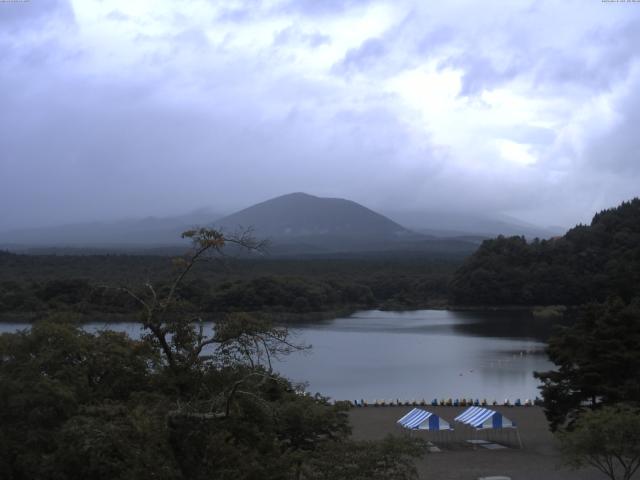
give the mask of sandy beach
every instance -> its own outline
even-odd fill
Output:
[[[456,416],[463,411],[465,407],[427,407],[420,407],[432,412],[451,422],[456,431],[446,439],[446,434],[416,431],[411,434],[431,441],[443,451],[436,453],[429,453],[416,462],[421,479],[454,480],[472,480],[482,476],[501,475],[509,476],[513,480],[601,480],[605,477],[595,469],[573,471],[562,466],[555,439],[548,429],[548,424],[540,407],[488,407],[500,412],[506,417],[514,421],[518,426],[523,448],[519,448],[517,437],[513,433],[487,432],[476,433],[475,438],[489,440],[510,447],[505,449],[491,450],[469,444],[465,440],[474,438],[474,431],[452,421]],[[413,408],[408,406],[394,406],[390,407],[376,407],[352,408],[350,415],[354,439],[378,439],[390,434],[398,435],[407,433],[395,421]]]

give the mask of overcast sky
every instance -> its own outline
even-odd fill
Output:
[[[456,209],[504,213],[544,225],[570,225],[589,220],[593,212],[640,194],[640,3],[593,0],[533,1],[417,1],[296,0],[270,1],[33,0],[22,3],[0,2],[0,229],[93,219],[175,214],[206,206],[225,212],[292,191],[349,198],[381,211]]]

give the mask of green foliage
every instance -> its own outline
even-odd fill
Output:
[[[559,434],[562,452],[565,462],[573,467],[578,468],[588,465],[595,467],[612,480],[629,480],[640,466],[640,411],[623,405],[609,406],[585,413],[579,420],[572,431],[564,431]]]
[[[104,435],[96,425],[89,428],[88,419],[95,416],[95,408],[102,408],[107,412],[111,405],[126,404],[138,392],[149,392],[153,385],[150,368],[158,358],[144,343],[131,341],[123,335],[111,332],[91,335],[73,325],[56,322],[35,324],[30,332],[0,335],[0,428],[6,447],[1,463],[12,474],[7,478],[54,478],[62,449],[69,446],[64,442],[79,429],[85,429],[78,442],[91,442],[92,438],[83,436],[95,431],[97,435]],[[85,464],[85,458],[80,451],[71,449],[65,455],[75,455],[79,464]],[[95,421],[101,422],[104,428],[116,428],[103,418]],[[104,474],[93,478],[121,478]],[[63,476],[59,478],[84,478]]]
[[[112,479],[117,478],[134,480],[144,478],[179,479],[181,475],[173,460],[173,453],[167,444],[166,429],[161,416],[147,413],[148,405],[138,405],[134,407],[116,404],[105,404],[96,406],[85,407],[63,424],[56,436],[58,446],[53,456],[53,476],[60,478],[71,478]]]
[[[209,304],[204,308],[208,311],[233,310],[241,309],[250,311],[263,309],[281,311],[318,311],[348,305],[374,305],[374,299],[370,288],[357,284],[344,284],[340,282],[332,281],[320,282],[303,278],[279,277],[270,277],[260,277],[246,281],[239,281],[226,285],[215,293]]]
[[[535,374],[543,381],[542,391],[546,415],[553,430],[567,423],[571,424],[586,409],[603,405],[611,405],[620,402],[634,402],[640,405],[640,349],[640,297],[628,305],[616,298],[601,305],[594,304],[584,308],[580,318],[573,326],[559,329],[549,341],[548,353],[551,360],[558,366],[557,370]]]
[[[457,261],[439,261],[417,258],[411,261],[400,259],[381,261],[348,259],[344,260],[251,260],[241,259],[228,261],[228,267],[219,271],[196,265],[178,288],[177,295],[182,311],[215,315],[222,313],[248,311],[301,313],[342,311],[359,308],[408,308],[443,303],[448,294],[448,285],[453,271],[458,265]],[[158,292],[169,287],[167,280],[174,272],[164,257],[110,256],[36,256],[0,254],[0,315],[23,314],[43,314],[54,311],[76,312],[92,318],[98,315],[130,316],[139,310],[139,304],[123,291],[104,287],[108,284],[132,285],[131,290],[141,295],[146,289],[139,286],[151,281]],[[184,265],[184,257],[176,266]]]
[[[310,480],[331,480],[336,479],[367,480],[409,480],[418,478],[413,458],[426,454],[427,447],[424,441],[406,436],[400,437],[387,436],[383,441],[352,441],[330,444],[324,447],[305,467],[303,477]]]
[[[328,405],[324,398],[298,394],[288,382],[258,365],[245,365],[223,348],[207,362],[194,363],[181,373],[183,389],[176,389],[176,373],[159,361],[162,352],[145,341],[134,341],[114,332],[87,333],[70,323],[35,323],[31,331],[1,335],[0,340],[0,458],[0,470],[7,479],[58,479],[215,478],[289,478],[308,455],[326,443],[343,441],[349,433],[345,407]],[[246,321],[233,331],[228,327],[220,342],[227,347],[242,336],[271,333],[265,326]]]
[[[501,237],[485,241],[477,251],[457,271],[451,285],[451,295],[454,302],[459,304],[478,305],[576,305],[602,300],[614,295],[628,301],[635,296],[640,288],[640,199],[636,198],[613,209],[603,211],[595,215],[590,226],[580,225],[572,229],[563,237],[547,240],[535,240],[529,243],[522,237]]]
[[[286,329],[245,314],[231,314],[218,321],[214,332],[205,332],[200,319],[187,315],[189,311],[179,293],[203,291],[203,284],[185,283],[185,276],[211,251],[217,251],[229,242],[242,247],[255,245],[249,237],[226,238],[212,230],[202,229],[184,233],[193,240],[194,250],[175,264],[174,281],[153,284],[149,282],[139,289],[117,288],[138,304],[144,336],[138,342],[111,331],[92,334],[62,320],[35,323],[30,331],[0,335],[0,474],[9,480],[133,479],[150,478],[161,480],[322,478],[328,470],[332,479],[358,478],[353,472],[368,472],[367,478],[414,478],[412,458],[424,452],[417,444],[389,440],[364,444],[350,442],[346,404],[330,405],[324,397],[307,395],[271,370],[271,359],[305,347],[291,343]],[[68,304],[81,301],[91,289],[85,282],[58,281],[36,292],[42,302],[62,301]],[[267,288],[276,294],[277,282]],[[337,457],[344,465],[335,465]]]

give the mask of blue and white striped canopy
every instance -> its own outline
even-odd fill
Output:
[[[454,420],[471,426],[477,429],[515,428],[516,427],[515,423],[505,417],[501,413],[488,409],[474,406],[467,409],[458,416]]]
[[[402,427],[409,429],[432,430],[451,430],[450,424],[442,419],[438,416],[432,413],[418,408],[414,408],[404,416],[397,421]]]

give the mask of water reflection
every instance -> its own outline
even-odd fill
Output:
[[[548,339],[556,325],[567,324],[567,321],[551,318],[542,318],[534,317],[531,311],[515,310],[511,311],[466,311],[450,312],[460,321],[454,325],[461,334],[485,337],[510,338],[516,339],[521,338],[526,338],[544,341]]]
[[[308,379],[311,391],[319,391],[335,398],[354,399],[428,399],[446,397],[465,397],[498,399],[533,398],[538,394],[536,381],[532,375],[533,371],[547,370],[553,367],[543,353],[550,326],[541,327],[533,317],[519,312],[460,312],[426,310],[407,312],[387,312],[375,311],[359,312],[349,317],[308,325],[295,325],[303,340],[313,345],[312,354],[306,357],[296,356],[284,360],[278,369],[294,380]]]
[[[552,325],[521,312],[456,312],[435,310],[397,312],[365,311],[343,318],[311,323],[289,325],[298,342],[313,346],[310,354],[294,354],[275,365],[281,373],[297,382],[307,381],[311,392],[319,392],[337,399],[424,399],[456,397],[498,399],[534,398],[538,393],[533,371],[551,370],[552,365],[542,352]],[[108,329],[125,332],[136,339],[141,333],[140,324],[95,322],[83,326],[89,331]],[[24,324],[0,323],[0,331],[13,331],[24,328]],[[210,332],[214,325],[207,323]]]

